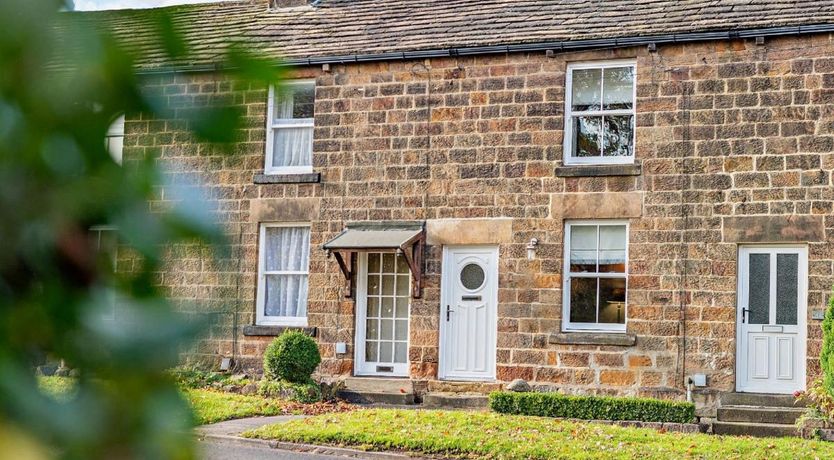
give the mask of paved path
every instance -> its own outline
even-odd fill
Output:
[[[198,442],[198,458],[205,460],[290,460],[294,459],[305,460],[344,460],[345,457],[340,457],[276,449],[268,447],[253,446],[209,440],[205,440]]]
[[[237,436],[246,431],[266,425],[285,422],[303,418],[306,416],[288,415],[282,415],[280,416],[258,417],[252,417],[226,421],[208,425],[204,425],[196,428],[197,435]]]

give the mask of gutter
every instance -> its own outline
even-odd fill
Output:
[[[286,59],[275,65],[279,67],[287,67],[391,61],[398,61],[450,57],[547,51],[556,52],[564,52],[642,46],[742,39],[814,34],[819,33],[834,33],[834,24],[821,24],[743,29],[732,29],[707,32],[694,32],[674,34],[597,39],[551,41],[531,43],[480,46],[369,54],[356,54]],[[177,66],[138,70],[136,74],[143,75],[210,72],[235,69],[217,64],[195,66]]]

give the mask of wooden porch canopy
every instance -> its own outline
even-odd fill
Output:
[[[420,298],[422,293],[423,261],[423,254],[425,243],[425,227],[424,222],[381,221],[383,222],[365,222],[349,223],[341,233],[323,245],[323,249],[327,251],[328,256],[334,255],[345,278],[347,291],[346,297],[353,298],[356,272],[356,264],[357,254],[361,252],[386,253],[394,253],[403,255],[411,273],[412,281],[412,287],[411,294],[413,298]]]

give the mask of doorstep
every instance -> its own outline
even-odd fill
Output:
[[[352,403],[363,404],[408,405],[415,405],[418,401],[418,396],[415,391],[413,381],[406,378],[397,379],[366,377],[350,377],[342,380],[342,388],[336,393],[339,397]]]

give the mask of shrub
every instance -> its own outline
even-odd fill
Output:
[[[312,383],[311,375],[322,360],[317,345],[312,338],[301,332],[295,331],[287,331],[279,336],[267,347],[264,357],[264,377],[271,380],[284,380],[294,383]]]
[[[823,340],[820,354],[821,368],[823,376],[823,385],[830,395],[834,396],[834,292],[829,298],[828,307],[822,323],[822,330]]]
[[[259,384],[258,393],[263,396],[285,399],[302,403],[313,403],[321,401],[322,395],[319,385],[311,382],[305,383],[295,383],[279,380],[263,379]]]
[[[691,423],[695,420],[695,407],[693,403],[641,398],[624,398],[589,396],[572,396],[555,393],[525,393],[495,392],[489,396],[489,407],[496,412],[508,414],[598,420]]]

